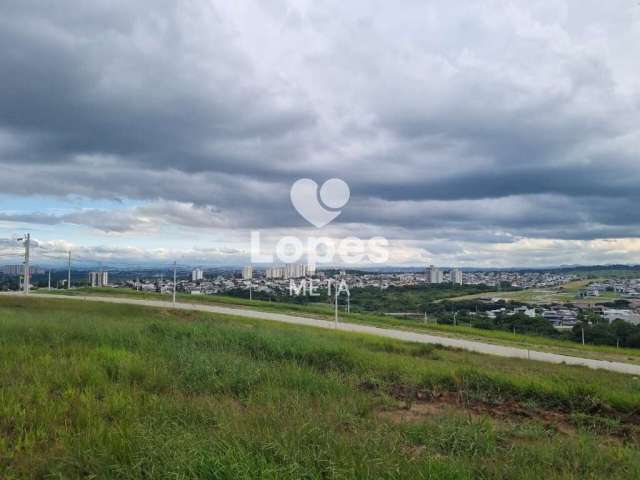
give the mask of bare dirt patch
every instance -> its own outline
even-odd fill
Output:
[[[493,403],[476,400],[470,400],[457,392],[443,392],[439,393],[416,390],[403,385],[393,386],[389,394],[399,402],[397,407],[384,407],[376,413],[378,417],[396,423],[420,423],[429,417],[450,414],[468,415],[473,418],[490,417],[501,422],[518,423],[524,421],[534,421],[544,426],[545,430],[570,435],[576,434],[579,427],[584,427],[592,418],[595,426],[603,418],[612,422],[605,430],[597,433],[626,440],[640,441],[640,415],[636,414],[606,418],[585,415],[579,423],[572,412],[548,409],[523,404],[516,401],[505,401],[498,403]]]

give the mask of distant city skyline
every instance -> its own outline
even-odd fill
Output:
[[[491,268],[621,264],[640,264],[640,66],[629,50],[640,43],[640,9],[635,2],[606,3],[588,0],[490,1],[461,5],[443,1],[403,3],[337,2],[233,2],[194,0],[188,8],[149,0],[116,5],[62,0],[51,3],[5,1],[0,6],[0,265],[20,264],[21,247],[15,238],[31,233],[33,265],[65,265],[68,250],[76,263],[98,271],[99,264],[142,265],[247,265],[251,257],[250,232],[260,230],[263,248],[269,253],[281,236],[342,238],[384,236],[390,241],[388,265],[421,267],[426,265]],[[289,193],[292,184],[303,177],[319,183],[338,177],[350,185],[350,198],[332,223],[316,230],[294,210]]]

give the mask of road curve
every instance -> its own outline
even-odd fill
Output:
[[[173,304],[167,301],[149,300],[142,300],[127,298],[92,296],[70,296],[47,294],[30,294],[35,297],[63,300],[75,300],[124,304],[185,310],[198,311],[280,322],[329,329],[368,334],[405,341],[441,345],[486,354],[512,358],[520,358],[558,364],[576,365],[590,368],[607,370],[627,374],[640,375],[640,365],[584,358],[485,343],[476,341],[444,337],[402,330],[383,328],[373,326],[340,322],[336,324],[335,322],[292,315],[266,312],[248,309],[189,303],[179,303]],[[23,296],[25,294],[10,292],[1,295]]]

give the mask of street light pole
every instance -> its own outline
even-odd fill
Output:
[[[19,238],[18,237],[17,241],[23,241],[25,249],[24,259],[24,263],[23,280],[22,289],[25,294],[29,294],[30,288],[30,234],[26,234],[25,237]]]
[[[25,243],[25,265],[24,280],[25,278],[24,286],[24,290],[25,294],[30,294],[30,279],[31,281],[30,272],[30,234],[26,234]]]
[[[71,287],[71,251],[68,251],[68,276],[67,281],[68,279],[67,288],[68,289],[72,288]]]
[[[176,302],[176,292],[177,272],[177,263],[178,262],[174,261],[173,284],[173,296],[172,294],[173,299],[172,299],[174,306]]]

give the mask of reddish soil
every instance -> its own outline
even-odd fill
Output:
[[[457,413],[479,418],[483,416],[488,416],[500,421],[511,422],[516,422],[524,420],[532,420],[542,423],[548,430],[566,434],[574,434],[577,429],[576,421],[572,417],[571,412],[530,406],[511,400],[495,403],[478,400],[470,400],[463,395],[455,392],[445,392],[439,393],[417,390],[405,385],[395,385],[389,393],[400,402],[397,408],[386,408],[378,412],[378,416],[396,423],[408,422],[417,423],[424,421],[426,417],[448,413]],[[606,418],[617,421],[618,425],[600,433],[627,439],[640,439],[640,413],[626,416],[606,415]],[[361,386],[367,390],[374,391],[378,389],[366,384]]]

